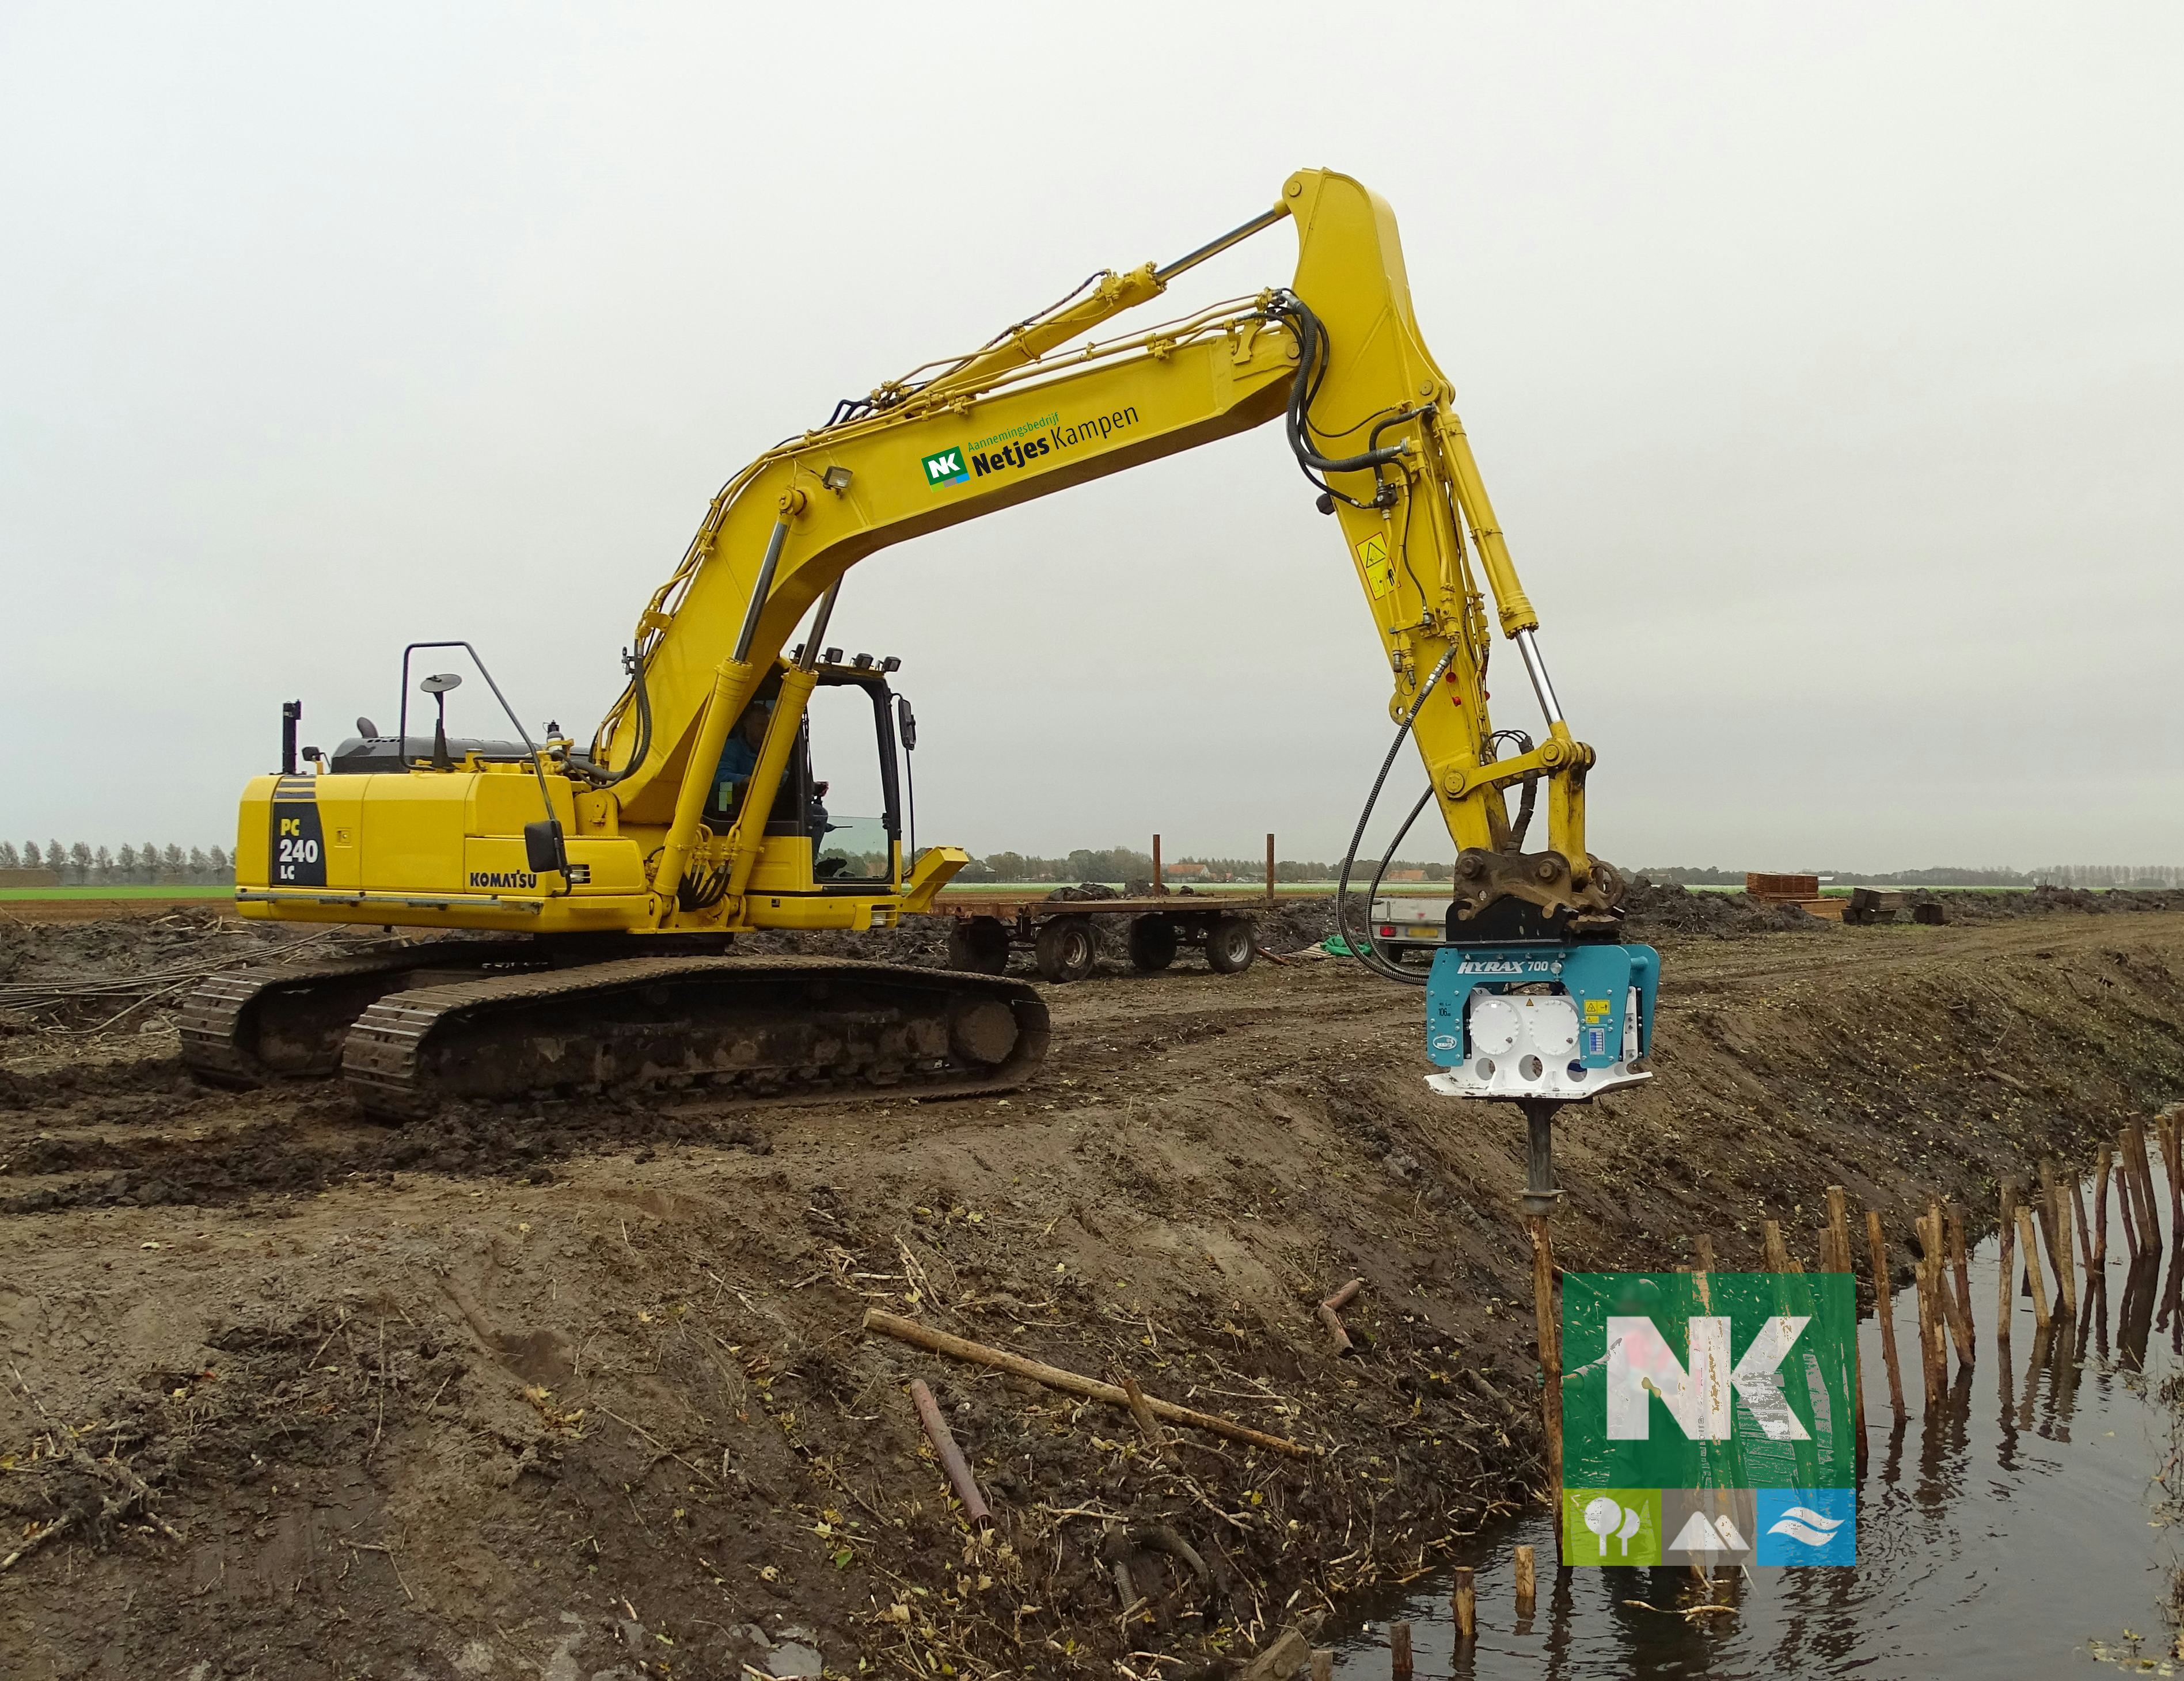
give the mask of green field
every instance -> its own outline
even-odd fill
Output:
[[[31,900],[220,899],[231,898],[236,889],[231,885],[135,885],[11,888],[0,888],[0,902]]]

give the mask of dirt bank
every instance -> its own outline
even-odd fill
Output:
[[[207,1094],[181,1075],[165,1029],[89,1039],[20,1023],[0,1046],[0,1549],[66,1521],[0,1580],[0,1674],[43,1676],[518,1677],[845,1675],[1210,1673],[1353,1588],[1424,1571],[1495,1502],[1522,1500],[1538,1472],[1527,1260],[1513,1212],[1523,1166],[1514,1113],[1432,1099],[1419,1083],[1418,999],[1337,960],[1302,960],[1223,979],[1195,968],[1051,989],[1056,1049],[1036,1084],[1009,1099],[727,1111],[693,1103],[538,1105],[382,1129],[323,1089]],[[1990,1206],[1992,1178],[2184,1095],[2184,914],[2029,916],[1975,925],[1669,939],[1658,1082],[1564,1116],[1560,1254],[1570,1266],[1674,1264],[1706,1230],[1730,1263],[1756,1261],[1763,1216],[1811,1237],[1829,1182],[1884,1211],[1900,1247],[1909,1201],[1930,1188]],[[872,1305],[1245,1422],[1320,1451],[1300,1461],[1186,1432],[1152,1451],[1124,1413],[858,1333]],[[903,1390],[913,1376],[931,1383],[998,1513],[991,1537],[965,1531]],[[1349,1276],[1368,1280],[1348,1318],[1359,1355],[1337,1361],[1312,1305]],[[1147,1603],[1125,1626],[1113,1564]]]

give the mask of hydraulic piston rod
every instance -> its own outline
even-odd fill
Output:
[[[1551,726],[1564,722],[1563,715],[1532,631],[1521,628],[1513,637],[1547,723]]]

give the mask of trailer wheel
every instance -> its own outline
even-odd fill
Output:
[[[1235,916],[1223,916],[1216,920],[1206,935],[1205,945],[1209,966],[1217,972],[1227,974],[1240,973],[1250,966],[1256,954],[1256,927],[1250,919]]]
[[[1035,941],[1035,963],[1040,975],[1050,982],[1065,983],[1080,980],[1091,971],[1095,955],[1095,944],[1089,917],[1078,916],[1053,917],[1040,927]]]
[[[950,967],[972,972],[999,975],[1006,971],[1009,949],[1007,928],[998,918],[981,916],[957,922],[950,932],[948,955]]]
[[[1145,971],[1156,971],[1170,966],[1179,947],[1179,936],[1174,922],[1164,916],[1149,913],[1132,919],[1128,934],[1128,954],[1134,968]]]

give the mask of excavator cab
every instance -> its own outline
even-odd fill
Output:
[[[896,893],[905,863],[901,755],[907,749],[897,735],[897,700],[887,676],[900,662],[858,655],[863,665],[834,660],[815,668],[816,685],[805,707],[765,827],[766,843],[754,882],[788,892],[849,895]],[[707,829],[725,835],[740,815],[753,762],[780,693],[778,681],[761,685],[730,738],[702,817]]]

